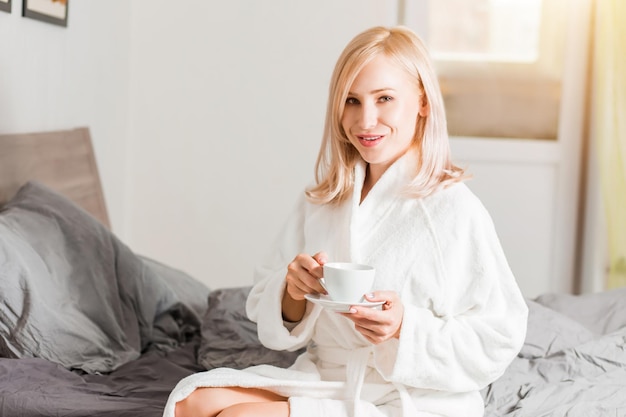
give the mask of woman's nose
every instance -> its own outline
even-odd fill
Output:
[[[364,129],[368,129],[372,128],[376,126],[378,121],[378,112],[376,106],[372,104],[367,103],[362,105],[361,108],[359,124],[360,124],[360,128]]]

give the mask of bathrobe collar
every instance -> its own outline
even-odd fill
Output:
[[[403,193],[404,189],[416,175],[418,160],[416,150],[409,150],[389,167],[372,188],[364,200],[360,202],[367,167],[367,163],[361,159],[356,165],[354,171],[354,181],[353,194],[350,203],[350,257],[357,262],[361,261],[361,248],[379,228],[392,221],[389,215],[398,205],[409,200]]]
[[[418,151],[414,149],[410,149],[390,166],[383,174],[376,184],[372,188],[365,199],[360,205],[375,205],[373,204],[368,204],[368,200],[372,200],[376,205],[380,199],[393,193],[401,193],[403,188],[416,176],[418,164]],[[367,163],[361,159],[357,163],[354,170],[354,178],[353,201],[359,205],[367,168]]]

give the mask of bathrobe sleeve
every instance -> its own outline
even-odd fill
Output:
[[[254,272],[254,284],[246,302],[246,312],[250,320],[257,322],[258,336],[262,344],[270,349],[294,351],[306,346],[312,336],[314,324],[320,312],[307,303],[307,310],[302,320],[296,324],[284,322],[282,316],[282,297],[286,287],[285,278],[288,265],[298,253],[303,252],[305,247],[303,225],[306,212],[306,202],[303,194],[280,232],[261,266],[257,267]]]
[[[456,392],[479,390],[499,377],[521,349],[526,333],[527,307],[506,260],[490,217],[478,199],[464,187],[456,187],[454,191],[440,191],[444,196],[421,202],[421,215],[426,218],[426,227],[417,247],[433,249],[411,268],[413,275],[405,286],[402,297],[405,308],[400,338],[375,346],[376,366],[387,380],[419,388]],[[416,288],[427,293],[426,301],[414,302]]]

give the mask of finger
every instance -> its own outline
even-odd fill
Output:
[[[321,259],[324,263],[326,259],[325,255],[321,256],[320,257],[320,253],[323,254],[323,251],[312,256],[306,254],[302,254],[298,255],[294,261],[295,262],[306,271],[313,276],[317,278],[324,276],[324,271],[320,262]]]
[[[383,310],[379,309],[364,307],[352,306],[348,312],[344,314],[350,317],[353,321],[357,322],[367,323],[365,322],[375,323],[388,322],[387,315]]]
[[[319,293],[321,294],[328,295],[328,293],[325,287],[322,285],[321,280],[322,279],[317,279],[316,282],[315,290]]]
[[[392,291],[377,291],[365,295],[366,300],[372,302],[378,302],[383,301],[382,310],[386,311],[392,309],[396,305],[402,305],[401,300],[397,293]]]
[[[301,276],[293,278],[290,282],[292,282],[295,289],[299,292],[301,296],[312,293],[320,293],[323,289],[316,278],[310,276],[308,273],[304,272]]]
[[[321,266],[328,262],[328,255],[323,251],[316,253],[313,257],[318,263]]]
[[[296,278],[297,279],[304,280],[308,277],[313,278],[317,278],[312,272],[315,268],[319,268],[319,264],[310,256],[306,254],[298,254],[291,263],[287,266],[288,274]]]
[[[306,272],[306,276],[302,276],[302,280],[311,288],[312,292],[316,293],[327,294],[326,290],[319,281],[323,276],[323,264],[327,262],[327,256],[325,252],[319,252],[311,257],[304,255],[298,259],[300,265]]]
[[[374,291],[369,293],[365,294],[365,298],[369,301],[373,302],[380,301],[392,301],[398,298],[398,296],[396,292],[392,291]]]
[[[306,277],[306,282],[310,289],[315,293],[323,294],[327,295],[327,291],[326,290],[322,285],[320,281],[320,278],[310,277]]]
[[[351,307],[350,311],[343,313],[339,313],[353,322],[354,322],[355,326],[371,329],[382,324],[387,323],[384,317],[379,317],[366,310],[371,310],[364,308],[360,310],[356,307]]]
[[[295,300],[300,300],[304,299],[304,295],[308,293],[306,287],[303,283],[298,280],[292,279],[287,279],[287,291],[290,296]]]
[[[355,325],[355,329],[369,341],[374,344],[380,343],[388,339],[387,335],[383,332],[381,332],[376,329],[371,329],[363,326]]]
[[[298,255],[288,266],[287,281],[292,284],[293,294],[291,290],[290,293],[293,296],[297,295],[301,297],[309,293],[325,293],[317,277],[311,274],[303,263],[310,262],[307,264],[311,265],[311,260],[314,264],[315,262],[312,257],[305,255]]]
[[[343,313],[344,316],[354,322],[355,328],[362,329],[361,333],[370,337],[377,338],[379,341],[388,339],[395,336],[398,332],[402,322],[401,315],[401,311],[399,317],[396,311],[377,310],[361,307],[357,307],[353,306],[350,312]]]

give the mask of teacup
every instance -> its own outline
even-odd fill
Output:
[[[320,280],[332,301],[350,303],[359,303],[364,301],[364,295],[371,291],[374,282],[375,272],[375,268],[368,265],[345,262],[331,262],[323,265],[324,277]]]

